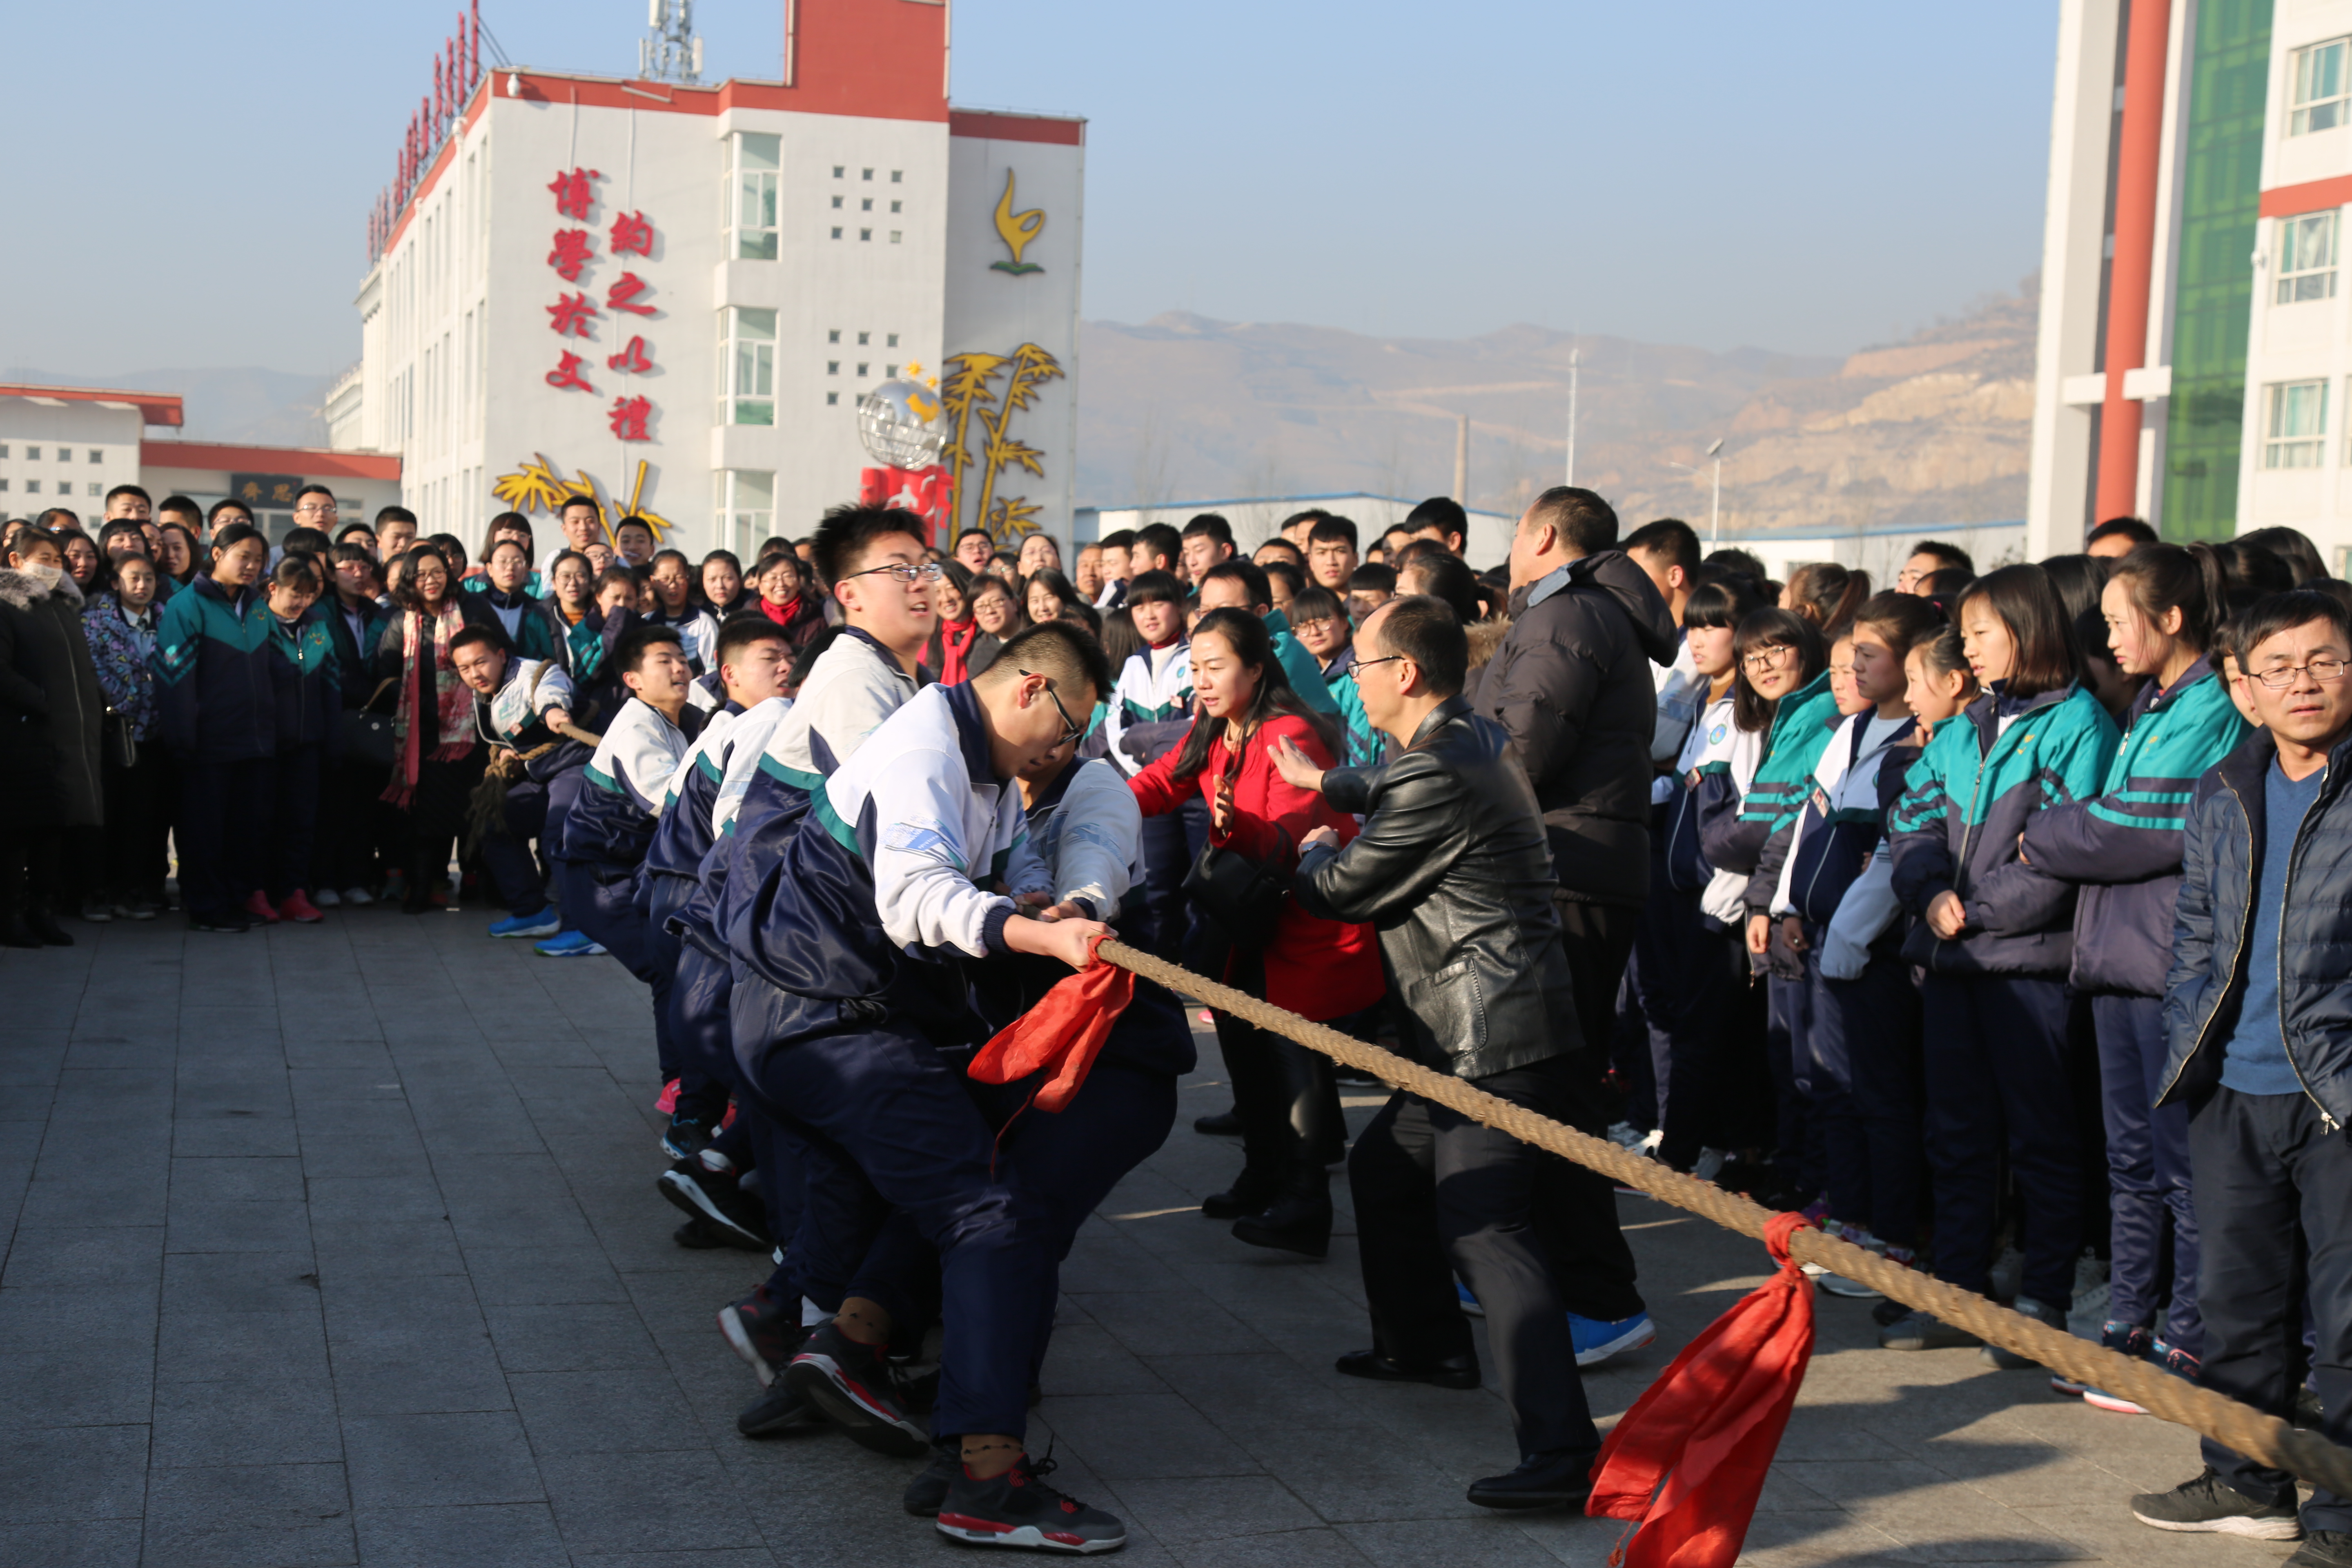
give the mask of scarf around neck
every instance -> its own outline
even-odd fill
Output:
[[[456,674],[449,655],[449,640],[465,626],[458,597],[453,593],[437,616],[432,617],[431,652],[436,712],[440,740],[432,752],[432,761],[458,761],[472,750],[472,692]],[[425,632],[426,612],[411,610],[403,615],[404,659],[394,731],[398,750],[394,778],[381,798],[396,807],[406,808],[413,800],[423,754],[422,729],[415,721],[416,676]]]

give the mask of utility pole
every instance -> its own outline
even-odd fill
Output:
[[[1713,487],[1710,512],[1710,551],[1720,546],[1720,510],[1721,453],[1725,439],[1717,438],[1707,449],[1707,454],[1713,460]]]
[[[1458,416],[1453,488],[1453,499],[1467,507],[1468,488],[1469,422],[1466,415]]]
[[[1570,363],[1570,396],[1566,466],[1564,483],[1571,487],[1575,484],[1580,349],[1572,346]]]

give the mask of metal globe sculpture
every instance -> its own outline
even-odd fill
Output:
[[[919,469],[937,463],[946,434],[940,398],[935,390],[911,379],[898,378],[884,382],[860,396],[856,405],[861,439],[867,451],[880,463],[901,469]]]

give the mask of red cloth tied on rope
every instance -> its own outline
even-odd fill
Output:
[[[1780,1268],[1772,1279],[1728,1310],[1685,1349],[1612,1429],[1598,1455],[1587,1515],[1637,1521],[1632,1539],[1609,1559],[1628,1568],[1729,1568],[1739,1553],[1767,1473],[1809,1363],[1813,1342],[1813,1286],[1787,1251],[1790,1236],[1808,1223],[1801,1214],[1780,1213],[1768,1224],[1765,1245]]]
[[[968,1075],[982,1083],[1005,1084],[1050,1068],[1051,1075],[1028,1102],[1049,1113],[1063,1110],[1082,1086],[1116,1019],[1133,997],[1134,976],[1129,970],[1101,961],[1095,952],[1105,936],[1097,936],[1088,950],[1092,963],[1056,983],[1035,1005],[983,1046],[968,1067]]]

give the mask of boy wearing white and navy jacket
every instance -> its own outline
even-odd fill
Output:
[[[1860,1245],[1876,1246],[1906,1261],[1916,1245],[1924,1171],[1921,1142],[1917,994],[1901,953],[1885,815],[1917,751],[1916,720],[1884,705],[1843,719],[1817,763],[1806,805],[1791,825],[1770,908],[1773,918],[1800,921],[1803,940],[1796,946],[1810,993],[1809,1023],[1797,1068],[1821,1136],[1830,1223]],[[1832,1276],[1822,1282],[1833,1294],[1870,1294]]]
[[[742,617],[730,624],[713,647],[714,670],[724,698],[664,786],[639,891],[655,966],[681,979],[681,939],[668,928],[669,917],[688,901],[711,840],[712,806],[730,742],[746,713],[770,702],[779,703],[793,652],[781,626],[764,617]],[[667,1008],[679,1070],[664,1149],[675,1159],[686,1160],[709,1144],[725,1113],[733,1074],[721,1016],[698,1035],[690,1036],[681,1026],[695,1010],[674,983]]]
[[[462,679],[475,690],[474,726],[477,736],[496,752],[500,748],[520,754],[552,747],[523,763],[523,774],[508,786],[499,817],[478,839],[481,855],[509,914],[488,928],[491,937],[552,937],[561,925],[549,894],[550,873],[532,856],[530,844],[545,837],[549,821],[568,807],[589,749],[561,737],[549,726],[551,718],[569,719],[575,695],[569,676],[555,660],[522,658],[497,629],[476,624],[452,637],[451,658]]]
[[[565,924],[602,945],[651,989],[661,1072],[666,1084],[678,1076],[667,1005],[673,973],[656,963],[637,889],[667,784],[701,727],[702,712],[688,701],[691,676],[675,630],[643,625],[625,634],[614,654],[621,679],[633,695],[612,719],[585,770],[583,786],[562,818],[551,848]]]
[[[1055,1532],[1105,1551],[1125,1540],[1117,1520],[1050,1493],[1021,1451],[1036,1343],[1054,1300],[1054,1220],[1041,1196],[1000,1163],[996,1135],[962,1079],[960,1052],[986,1033],[970,1004],[966,963],[1026,952],[1083,967],[1103,926],[1066,913],[1052,922],[1016,917],[1016,897],[1051,898],[1046,868],[1029,849],[1017,775],[1075,746],[1108,679],[1098,647],[1058,621],[1022,632],[974,681],[925,689],[877,729],[853,756],[814,787],[803,829],[792,837],[758,903],[727,931],[738,968],[733,1036],[747,1095],[803,1139],[809,1207],[786,1260],[804,1297],[839,1314],[810,1335],[784,1378],[861,1444],[914,1457],[932,1441],[896,1404],[881,1353],[893,1326],[915,1316],[877,1240],[892,1213],[939,1252],[943,1351],[931,1435],[961,1441],[961,1460],[938,1515],[938,1529],[964,1539],[1002,1542],[1049,1502]]]

